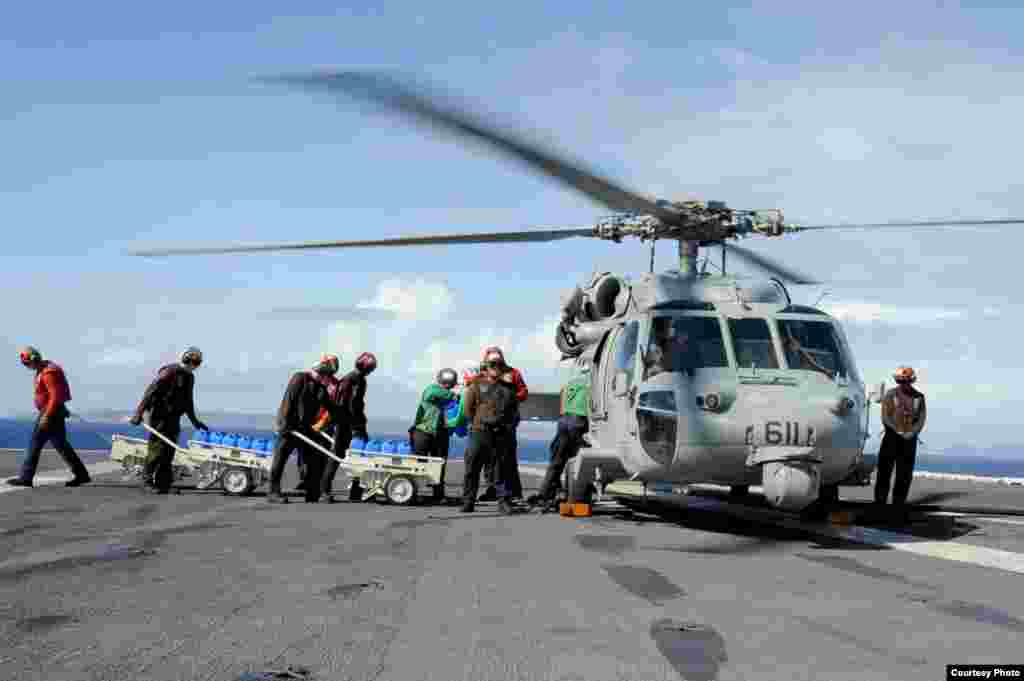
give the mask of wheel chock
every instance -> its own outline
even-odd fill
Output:
[[[559,506],[559,512],[562,517],[591,517],[592,513],[592,505],[585,503],[561,503]]]
[[[854,523],[856,519],[855,513],[851,511],[834,511],[829,514],[829,523],[836,525],[850,525]]]

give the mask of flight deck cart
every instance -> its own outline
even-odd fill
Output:
[[[174,448],[175,454],[172,464],[173,479],[196,478],[196,488],[203,490],[211,488],[218,483],[225,492],[232,495],[246,495],[269,479],[270,460],[262,452],[236,447],[227,447],[190,440],[188,449],[180,447],[144,423],[145,428]],[[112,436],[111,460],[121,463],[125,473],[141,478],[148,453],[148,444],[146,440],[116,434]]]
[[[410,505],[428,496],[437,497],[436,489],[441,485],[441,477],[446,460],[439,457],[427,457],[408,454],[372,452],[349,448],[344,459],[340,459],[323,447],[296,432],[299,438],[339,463],[349,474],[352,480],[350,501],[366,501],[375,497],[380,501],[388,501],[397,505]],[[333,438],[323,436],[333,443]]]

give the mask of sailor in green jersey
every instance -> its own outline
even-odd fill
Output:
[[[539,505],[549,511],[554,510],[556,496],[561,476],[569,460],[577,455],[583,443],[583,435],[588,431],[591,393],[591,375],[589,366],[583,365],[563,388],[561,392],[561,407],[557,433],[550,446],[551,459],[539,493],[528,501],[533,506]]]
[[[445,368],[438,373],[436,381],[424,390],[416,413],[414,425],[410,430],[411,445],[415,455],[448,458],[450,433],[445,415],[445,407],[452,399],[459,399],[454,389],[458,380],[458,375],[453,369]],[[435,487],[434,496],[436,500],[444,499],[444,487],[445,465],[442,469],[440,484]]]

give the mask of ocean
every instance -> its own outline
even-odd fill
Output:
[[[928,455],[918,454],[915,471],[979,476],[1024,478],[1024,458],[987,458],[982,456]],[[109,449],[113,433],[117,433],[132,437],[145,438],[149,435],[143,428],[124,424],[91,422],[87,423],[68,420],[69,438],[73,447],[84,450]],[[0,419],[0,449],[25,449],[29,443],[33,425],[30,421]],[[537,464],[546,464],[549,459],[548,441],[527,437],[521,434],[519,438],[518,456],[520,463]],[[462,459],[468,439],[457,437],[452,438],[450,453],[451,458]],[[407,440],[407,433],[370,433],[373,438],[389,440]],[[256,437],[271,437],[274,433],[264,430],[246,429],[239,432]],[[191,429],[183,429],[179,442],[184,445],[191,433]],[[866,460],[873,464],[875,457],[866,453]]]

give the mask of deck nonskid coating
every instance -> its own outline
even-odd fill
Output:
[[[1017,661],[1024,610],[1017,576],[997,570],[840,542],[697,512],[669,519],[605,505],[591,519],[567,519],[552,515],[501,517],[489,503],[464,516],[454,506],[398,508],[374,504],[268,506],[261,496],[241,500],[206,491],[151,498],[109,476],[95,485],[74,489],[52,486],[0,495],[0,525],[7,550],[0,563],[0,663],[10,679],[237,679],[244,671],[305,665],[316,679],[844,679],[942,679],[946,663]],[[1008,544],[1020,541],[1024,526],[998,525]],[[453,464],[449,482],[461,480],[460,466]],[[971,521],[992,533],[997,525]],[[977,542],[970,532],[959,541]]]

